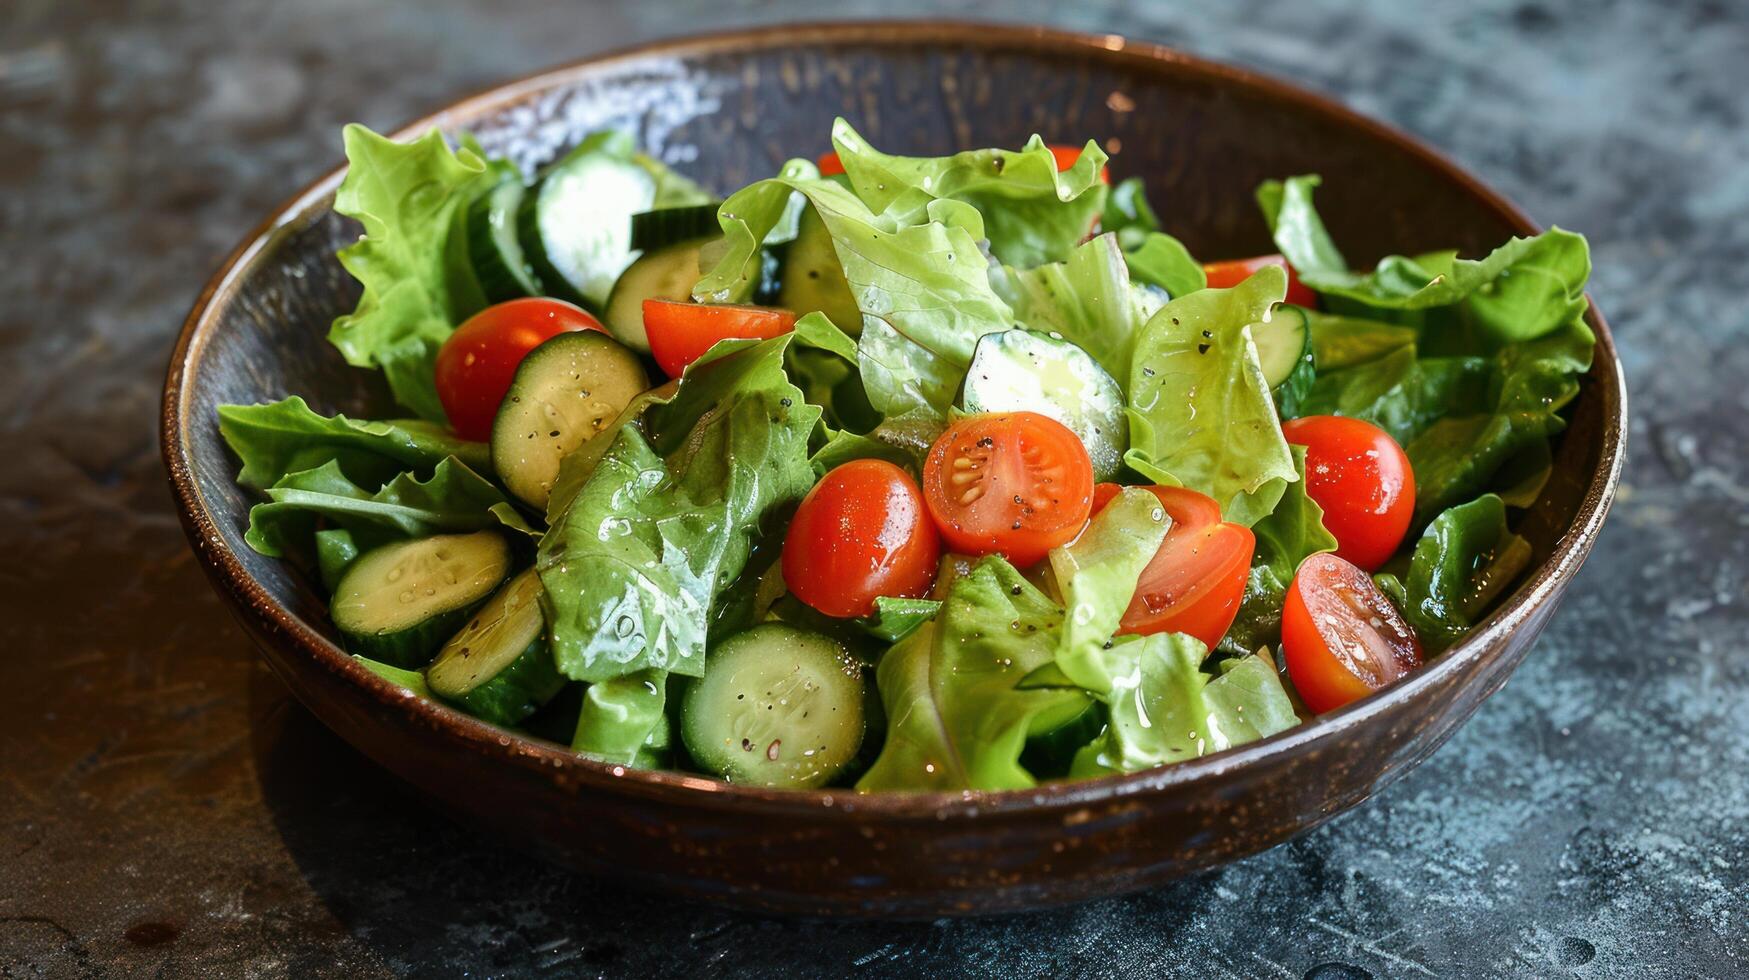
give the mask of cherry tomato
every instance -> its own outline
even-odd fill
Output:
[[[1363,569],[1327,552],[1309,557],[1301,563],[1288,591],[1283,610],[1282,649],[1289,676],[1305,704],[1316,713],[1333,710],[1389,685],[1422,665],[1422,648],[1414,632]]]
[[[1247,528],[1222,521],[1218,503],[1206,495],[1183,488],[1148,486],[1172,520],[1164,542],[1139,577],[1135,595],[1120,622],[1119,634],[1187,633],[1212,649],[1227,632],[1238,612],[1255,546],[1254,534]],[[1116,496],[1120,488],[1113,484],[1100,484],[1095,490],[1095,513]]]
[[[1280,254],[1270,254],[1245,259],[1227,260],[1203,264],[1203,268],[1207,279],[1207,285],[1212,288],[1229,288],[1242,282],[1256,272],[1268,265],[1278,265],[1286,270],[1288,282],[1284,302],[1310,308],[1316,308],[1317,295],[1300,281],[1294,268]]]
[[[1084,146],[1073,146],[1058,144],[1047,144],[1053,156],[1059,172],[1065,172],[1072,168],[1082,154]],[[1102,166],[1100,173],[1100,180],[1106,184],[1110,184],[1109,166]]]
[[[653,358],[670,377],[679,377],[687,366],[705,354],[716,342],[727,339],[766,339],[787,333],[793,329],[798,316],[792,311],[764,307],[736,305],[710,305],[649,299],[643,302],[644,325]]]
[[[1411,521],[1415,497],[1415,478],[1406,455],[1388,433],[1366,421],[1338,416],[1312,416],[1283,422],[1283,433],[1288,443],[1306,446],[1306,492],[1324,511],[1323,524],[1338,541],[1337,555],[1369,572],[1378,570],[1397,550]]]
[[[804,603],[829,616],[848,618],[873,613],[877,596],[921,597],[927,594],[935,578],[940,552],[940,536],[926,513],[923,496],[912,478],[901,468],[881,460],[862,459],[833,468],[803,499],[785,536],[781,567],[788,590]]]
[[[482,441],[489,439],[494,418],[521,361],[536,346],[558,333],[590,329],[606,332],[598,320],[577,306],[555,299],[532,297],[501,302],[476,313],[451,334],[440,349],[435,364],[435,387],[451,426],[463,439]]]
[[[1059,422],[1039,414],[1022,412],[968,416],[948,428],[932,447],[924,465],[923,484],[927,508],[951,550],[972,555],[1003,553],[1015,567],[1027,567],[1044,557],[1050,549],[1073,539],[1084,528],[1091,506],[1093,486],[1091,462],[1081,440]]]
[[[836,152],[827,152],[818,157],[816,163],[822,177],[827,177],[846,173],[845,169],[839,156]]]

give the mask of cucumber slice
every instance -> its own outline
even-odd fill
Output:
[[[718,203],[662,208],[634,214],[631,219],[631,247],[641,251],[649,251],[696,239],[716,237],[721,234],[716,212],[720,204]]]
[[[467,234],[469,257],[476,276],[488,301],[493,304],[522,297],[543,295],[544,287],[529,263],[518,236],[517,217],[527,191],[519,179],[502,181],[470,204],[467,216]]]
[[[647,299],[684,301],[690,298],[691,289],[701,276],[700,251],[711,238],[694,238],[642,255],[628,267],[615,283],[604,312],[603,320],[609,331],[623,344],[641,353],[649,353],[649,345],[643,319],[643,302]]]
[[[629,139],[619,132],[592,136],[575,150],[546,169],[522,201],[518,216],[518,233],[529,260],[550,294],[601,311],[616,280],[634,257],[630,242],[630,216],[651,209],[657,189],[655,177],[629,157]]]
[[[837,326],[852,337],[859,336],[862,328],[862,315],[846,280],[830,235],[815,209],[810,206],[803,211],[798,226],[796,238],[787,245],[777,305],[801,315],[814,311],[822,312]]]
[[[1062,422],[1081,439],[1093,464],[1096,480],[1112,480],[1121,469],[1123,454],[1128,447],[1128,431],[1124,396],[1113,378],[1079,347],[1053,336],[1017,328],[985,335],[977,343],[962,389],[961,404],[966,412],[1032,411]]]
[[[1094,700],[1077,710],[1066,710],[1056,717],[1035,718],[1020,759],[1022,766],[1037,779],[1056,779],[1067,777],[1076,753],[1095,739],[1106,726],[1106,712],[1103,705]],[[1075,709],[1076,705],[1070,700],[1067,708]]]
[[[520,723],[557,694],[567,681],[559,672],[544,635],[545,620],[540,603],[542,588],[536,570],[527,569],[497,591],[442,648],[426,671],[426,683],[434,695],[488,722],[508,726]]]
[[[424,667],[432,653],[503,580],[510,566],[510,552],[505,539],[493,531],[459,535],[444,535],[392,543],[369,551],[352,563],[337,584],[329,613],[350,652],[400,668]]]
[[[1308,320],[1303,310],[1296,306],[1282,305],[1275,308],[1268,321],[1252,324],[1250,329],[1263,372],[1275,398],[1281,418],[1295,418],[1300,403],[1309,391],[1315,375],[1313,350]]]
[[[776,623],[766,623],[727,639],[711,652],[704,676],[687,687],[681,710],[682,737],[687,749],[698,765],[730,781],[770,787],[808,788],[826,784],[856,757],[865,733],[863,669],[845,648],[828,637]]]
[[[636,396],[650,386],[644,366],[632,352],[603,333],[589,330],[558,334],[533,349],[519,365],[495,419],[490,442],[493,468],[507,489],[530,506],[544,510],[564,457],[607,427]]]

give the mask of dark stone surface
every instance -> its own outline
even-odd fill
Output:
[[[262,669],[194,566],[165,494],[153,435],[157,392],[170,337],[202,280],[261,213],[334,163],[342,121],[390,126],[491,81],[637,39],[823,13],[796,3],[577,6],[498,2],[100,4],[11,0],[0,15],[0,546],[0,878],[0,976],[768,975],[772,973],[1026,975],[1126,972],[1195,977],[1736,977],[1749,973],[1749,667],[1742,650],[1749,597],[1749,312],[1749,139],[1742,120],[1749,77],[1749,9],[1724,3],[1178,3],[978,4],[963,13],[1127,33],[1292,77],[1425,136],[1548,222],[1586,231],[1594,245],[1596,297],[1615,325],[1632,388],[1632,456],[1616,513],[1567,603],[1528,663],[1437,756],[1375,800],[1299,842],[1148,895],[1025,917],[896,926],[756,919],[630,893],[540,866],[449,825],[314,723]],[[925,12],[921,2],[857,0],[826,11],[844,16]]]

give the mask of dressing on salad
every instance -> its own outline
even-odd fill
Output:
[[[1591,361],[1585,239],[1557,228],[1470,260],[1449,252],[1389,257],[1361,272],[1345,261],[1314,209],[1315,175],[1264,183],[1256,197],[1279,254],[1201,263],[1163,229],[1136,176],[1114,184],[1098,143],[906,157],[878,152],[841,119],[819,161],[799,160],[719,201],[615,132],[597,133],[531,177],[465,138],[453,149],[437,131],[403,144],[348,126],[348,170],[334,205],[365,231],[338,256],[364,292],[328,337],[350,364],[379,371],[406,418],[373,422],[318,412],[301,399],[219,409],[220,430],[242,463],[239,481],[266,497],[249,514],[248,545],[298,563],[330,594],[333,626],[366,667],[422,696],[622,766],[687,768],[758,786],[917,790],[1007,789],[1170,764],[1269,736],[1401,680],[1463,637],[1531,561],[1509,518],[1536,499],[1551,469],[1550,442]]]

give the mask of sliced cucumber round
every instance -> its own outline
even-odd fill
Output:
[[[413,669],[425,666],[434,651],[498,585],[508,572],[511,556],[505,538],[490,530],[461,535],[446,535],[396,542],[373,549],[354,561],[337,583],[329,611],[350,652],[398,667]]]
[[[600,331],[587,330],[558,334],[536,347],[521,361],[495,419],[490,442],[493,468],[507,489],[530,506],[544,510],[564,457],[610,426],[619,413],[650,384],[644,366],[632,352]]]
[[[604,323],[617,340],[640,353],[646,353],[650,350],[643,318],[643,302],[649,298],[680,302],[690,299],[691,289],[701,276],[700,254],[702,247],[714,239],[696,238],[643,254],[626,269],[615,283],[604,312]]]
[[[725,640],[709,655],[704,676],[689,685],[681,707],[682,736],[688,752],[700,766],[729,780],[769,787],[809,788],[826,784],[855,758],[865,735],[863,667],[843,646],[825,636],[777,623],[766,623]]]
[[[815,311],[822,312],[837,326],[852,337],[859,336],[862,328],[862,315],[848,284],[830,235],[815,209],[809,206],[801,214],[796,238],[785,249],[777,305],[801,315]]]
[[[631,244],[634,249],[647,252],[683,242],[717,237],[721,234],[717,214],[719,203],[660,208],[635,214],[631,218]]]
[[[1129,438],[1123,393],[1111,376],[1080,348],[1055,336],[1016,328],[986,335],[978,341],[962,388],[961,405],[966,412],[1034,411],[1060,422],[1080,437],[1091,459],[1096,480],[1110,480],[1118,474]]]
[[[527,191],[519,180],[509,179],[501,182],[474,200],[469,207],[467,217],[468,252],[471,264],[488,302],[498,303],[526,296],[543,295],[543,286],[531,267],[518,237],[517,214]]]
[[[1282,418],[1292,418],[1297,415],[1299,403],[1309,391],[1315,376],[1313,348],[1307,316],[1300,307],[1281,304],[1275,308],[1267,321],[1253,324],[1249,327],[1265,378],[1270,387]]]
[[[518,233],[523,247],[539,278],[551,294],[601,311],[615,282],[634,257],[630,242],[630,216],[651,208],[656,192],[656,181],[647,169],[598,145],[587,142],[547,169],[525,197],[518,214]]]
[[[545,619],[539,602],[543,586],[532,567],[513,578],[495,593],[442,648],[426,671],[426,682],[433,695],[491,723],[509,726],[520,723],[558,693],[567,681],[558,670],[544,635]]]

